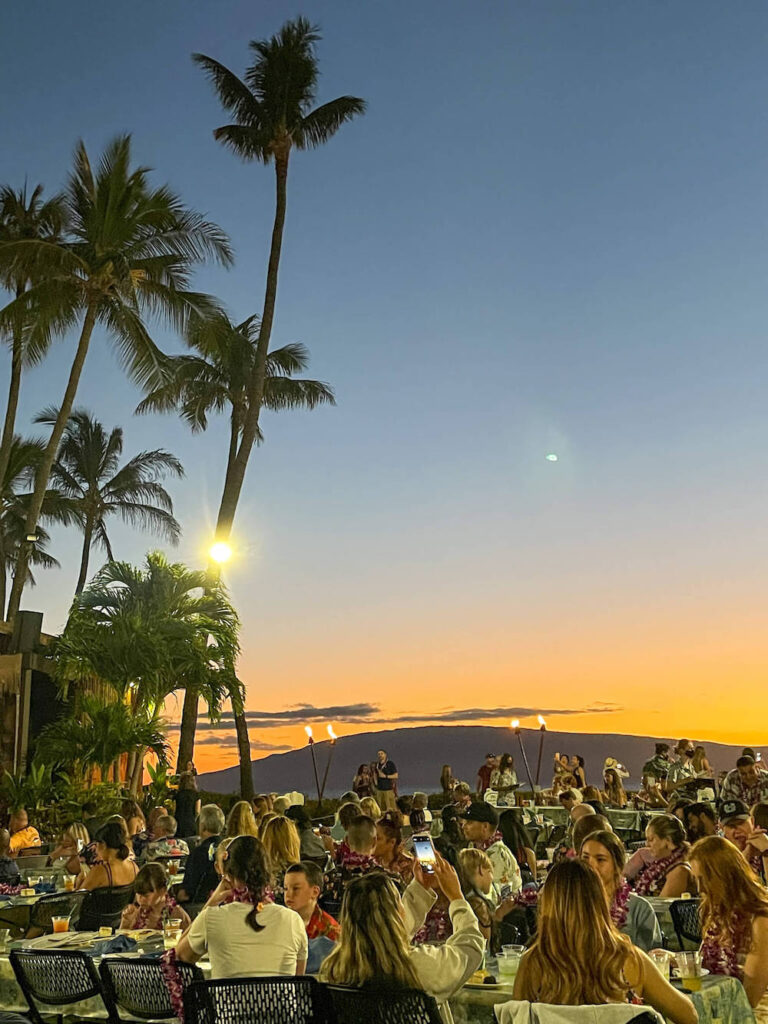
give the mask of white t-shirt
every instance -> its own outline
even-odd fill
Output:
[[[264,975],[293,975],[296,971],[297,962],[306,962],[308,953],[308,941],[305,926],[299,914],[288,908],[274,904],[265,905],[258,915],[257,922],[264,927],[261,931],[254,931],[246,921],[251,905],[237,902],[204,909],[194,921],[187,935],[191,948],[199,956],[207,950],[210,958],[212,979]]]

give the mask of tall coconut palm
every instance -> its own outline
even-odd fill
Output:
[[[84,536],[80,568],[75,594],[80,594],[86,582],[91,549],[94,543],[104,548],[110,561],[115,561],[107,529],[107,519],[118,515],[128,524],[154,532],[177,544],[182,529],[174,517],[172,499],[159,480],[167,473],[181,478],[185,472],[177,457],[162,449],[141,452],[120,467],[120,458],[123,448],[123,429],[115,426],[109,433],[86,409],[75,409],[68,421],[51,475],[52,485],[65,500]],[[36,422],[55,424],[57,409],[47,409],[36,417]]]
[[[254,58],[242,80],[220,62],[202,54],[193,54],[193,59],[206,72],[223,106],[233,116],[233,122],[214,130],[215,138],[243,159],[275,164],[276,205],[267,271],[264,301],[255,355],[248,383],[248,407],[243,423],[238,447],[226,476],[217,519],[217,537],[225,540],[230,534],[250,455],[258,436],[259,418],[264,398],[269,347],[274,319],[280,259],[286,211],[288,165],[292,151],[314,148],[328,141],[342,125],[365,112],[365,100],[352,96],[342,96],[314,108],[319,71],[315,47],[320,38],[319,30],[302,17],[285,23],[274,37],[250,42]]]
[[[228,240],[220,228],[184,206],[179,197],[166,186],[151,187],[146,167],[132,167],[130,136],[120,136],[107,146],[95,170],[82,141],[76,148],[73,168],[64,195],[68,232],[61,242],[28,240],[0,242],[0,276],[25,275],[32,286],[0,311],[0,332],[23,320],[27,345],[34,345],[79,326],[79,337],[59,411],[37,473],[26,524],[27,532],[33,534],[39,517],[50,473],[73,406],[95,326],[101,325],[112,340],[130,377],[140,385],[161,356],[148,331],[148,317],[158,316],[178,329],[183,329],[192,311],[209,315],[217,306],[213,299],[187,289],[192,267],[211,257],[227,266],[233,261]],[[21,547],[8,608],[9,618],[18,612],[30,548]]]
[[[206,701],[210,716],[217,718],[224,699],[231,698],[233,705],[242,701],[242,688],[236,676],[235,664],[239,651],[238,635],[239,621],[222,585],[205,572],[192,570],[179,563],[171,563],[159,552],[148,553],[143,569],[123,562],[111,562],[99,571],[73,604],[67,624],[55,646],[55,676],[62,683],[100,678],[109,683],[120,699],[127,700],[151,721],[159,715],[166,697],[189,686]],[[140,783],[142,759],[140,752],[129,767],[134,789]],[[191,724],[182,717],[182,736],[189,733]]]
[[[161,368],[160,384],[138,405],[137,412],[165,412],[177,409],[194,432],[206,430],[210,413],[229,413],[230,424],[227,469],[229,473],[237,454],[249,408],[249,383],[255,362],[260,326],[259,318],[255,315],[236,325],[223,313],[205,319],[193,318],[186,335],[186,341],[197,354],[169,358]],[[307,350],[302,344],[291,344],[268,353],[263,403],[265,407],[275,411],[294,408],[313,409],[321,404],[336,404],[333,390],[323,382],[293,377],[306,369],[310,357]],[[234,719],[238,743],[242,797],[248,800],[253,796],[250,743],[244,709],[234,706]],[[197,717],[197,697],[188,687],[185,693],[186,718],[194,727]],[[190,739],[185,733],[184,763],[191,758],[195,733]],[[256,440],[262,439],[259,429]]]
[[[25,538],[25,525],[30,496],[29,489],[44,451],[44,441],[37,439],[24,439],[14,434],[10,448],[4,478],[0,478],[0,538],[2,542],[3,559],[0,563],[0,620],[5,606],[7,573],[13,570],[19,549]],[[27,582],[34,586],[35,580],[30,568],[59,568],[59,562],[45,551],[50,539],[45,529],[39,524],[36,531],[36,540],[31,550],[27,571]],[[71,521],[69,510],[55,491],[48,490],[43,504],[42,519],[68,525]]]
[[[43,187],[39,184],[28,195],[26,184],[17,191],[9,186],[0,187],[0,243],[29,239],[55,242],[60,236],[65,222],[63,198],[57,194],[46,201],[42,200]],[[11,360],[7,399],[0,445],[0,482],[5,478],[13,443],[23,367],[36,364],[44,357],[47,347],[46,338],[38,338],[35,344],[25,345],[23,320],[16,320],[5,332],[11,348]],[[30,283],[26,274],[9,272],[3,276],[0,285],[16,297],[21,296]],[[2,532],[0,530],[0,564],[4,569],[7,558]],[[0,600],[0,619],[4,618],[5,592]]]

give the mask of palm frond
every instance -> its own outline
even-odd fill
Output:
[[[325,143],[339,130],[342,125],[365,113],[367,105],[363,99],[351,96],[341,96],[314,109],[303,118],[300,125],[292,132],[292,140],[297,149],[315,148]]]

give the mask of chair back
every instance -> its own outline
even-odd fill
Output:
[[[379,985],[356,988],[334,985],[326,985],[338,1024],[359,1024],[362,1020],[369,1024],[442,1024],[437,1004],[434,998],[419,990]]]
[[[122,912],[134,897],[134,886],[131,884],[122,886],[102,887],[88,891],[81,907],[77,931],[97,931],[102,927],[110,927],[114,928],[118,926]]]
[[[681,949],[686,949],[685,940],[698,946],[701,941],[701,926],[699,916],[700,899],[688,899],[686,900],[676,900],[670,904],[670,915]]]
[[[47,866],[48,859],[47,855],[41,855],[38,848],[32,848],[31,852],[20,851],[17,861],[20,871],[27,873],[33,873]]]
[[[175,1018],[176,1014],[172,1005],[160,962],[157,958],[145,957],[134,958],[113,956],[102,958],[99,970],[109,1016],[110,1024],[120,1024],[120,1009],[124,1010],[128,1019],[143,1019],[162,1020]],[[203,973],[196,965],[176,961],[177,974],[184,992],[194,982],[203,980]]]
[[[70,916],[70,927],[73,931],[77,927],[83,902],[88,894],[84,889],[72,892],[51,894],[42,896],[31,908],[29,927],[28,931],[35,929],[39,930],[43,933],[50,933],[53,929],[52,918]]]
[[[546,845],[550,847],[556,847],[561,841],[565,839],[568,831],[567,825],[563,824],[557,824],[552,829],[546,840]]]
[[[19,985],[29,1006],[31,1019],[36,1024],[42,1024],[42,1019],[35,1003],[56,1006],[66,1005],[102,994],[101,984],[92,959],[81,951],[47,951],[38,949],[27,951],[13,949],[10,953],[10,962]]]
[[[196,982],[187,989],[184,1000],[185,1019],[196,1024],[243,1024],[257,1020],[266,1024],[334,1024],[326,990],[314,978],[307,976],[280,976],[276,977],[256,977]]]

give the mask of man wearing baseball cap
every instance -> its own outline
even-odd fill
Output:
[[[768,839],[762,829],[757,829],[749,808],[740,800],[725,800],[721,806],[721,821],[725,838],[730,842],[737,846],[758,877],[765,878],[765,871],[768,866]]]
[[[472,847],[484,851],[490,859],[493,870],[493,879],[499,886],[509,886],[511,893],[517,893],[522,887],[521,873],[516,859],[503,841],[502,835],[498,830],[498,814],[490,804],[483,802],[474,802],[457,816],[462,820],[463,832]]]

